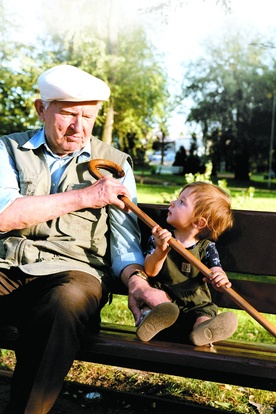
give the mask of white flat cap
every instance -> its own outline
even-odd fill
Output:
[[[69,65],[59,65],[46,70],[38,79],[38,86],[40,91],[41,99],[48,102],[56,100],[57,101],[70,101],[74,102],[89,101],[105,101],[109,99],[110,94],[110,90],[107,84],[103,81],[76,67]]]

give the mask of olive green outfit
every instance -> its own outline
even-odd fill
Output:
[[[173,249],[171,249],[165,261],[161,270],[157,276],[149,278],[149,282],[153,287],[164,290],[174,303],[178,305],[180,312],[179,316],[174,325],[158,334],[159,337],[176,341],[187,342],[190,333],[197,318],[201,316],[207,316],[211,318],[217,315],[218,310],[217,306],[213,303],[210,291],[207,283],[202,280],[203,276],[202,273],[188,262],[185,258]],[[200,240],[194,245],[187,249],[191,253],[208,267],[221,266],[216,248],[214,243],[208,240]],[[147,253],[151,253],[155,247],[154,240],[152,236],[149,241]]]

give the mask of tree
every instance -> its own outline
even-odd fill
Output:
[[[205,172],[205,167],[202,162],[201,158],[197,155],[198,150],[197,139],[196,134],[192,134],[191,144],[190,145],[189,154],[186,159],[184,166],[183,172],[185,173],[189,173],[194,174],[199,173],[201,174]]]
[[[11,33],[14,28],[14,22],[11,16],[7,15],[2,1],[0,4],[1,9],[0,16],[0,58],[1,62],[0,71],[0,113],[1,135],[12,133],[28,127],[37,125],[37,119],[33,105],[33,98],[37,93],[36,79],[39,73],[37,62],[34,57],[34,51],[31,46],[27,46],[21,42],[14,41]]]
[[[219,45],[214,43],[209,45],[206,51],[205,59],[201,59],[191,64],[185,76],[187,82],[185,90],[186,96],[192,97],[195,103],[189,114],[188,121],[194,121],[201,124],[205,141],[211,142],[210,153],[215,165],[223,160],[235,173],[235,178],[239,179],[248,180],[250,170],[256,163],[257,154],[264,145],[264,135],[267,143],[265,147],[268,154],[268,146],[267,126],[264,121],[268,116],[268,97],[273,89],[273,76],[275,79],[275,67],[271,67],[271,62],[266,59],[265,51],[257,48],[252,44],[248,44],[248,37],[245,41],[240,33],[227,35]],[[261,119],[266,112],[265,119]],[[262,163],[266,162],[263,157]]]
[[[173,166],[176,166],[181,167],[179,174],[183,174],[185,163],[186,163],[187,155],[186,151],[184,146],[180,146],[180,147],[176,153],[174,163],[173,161]]]
[[[177,105],[169,91],[169,83],[166,71],[162,64],[162,57],[158,56],[155,49],[149,40],[143,27],[127,19],[120,6],[127,3],[122,0],[82,0],[76,3],[60,0],[47,0],[47,7],[44,7],[45,0],[40,0],[41,7],[37,8],[41,13],[39,17],[41,31],[37,34],[42,38],[33,39],[32,46],[11,41],[10,31],[12,26],[10,19],[6,25],[5,9],[1,10],[0,40],[2,52],[1,66],[0,101],[2,133],[10,132],[32,126],[38,125],[33,107],[33,100],[37,95],[37,78],[40,73],[51,66],[65,62],[79,67],[100,77],[108,83],[112,92],[110,101],[104,104],[94,127],[95,134],[107,142],[111,142],[123,149],[131,149],[134,157],[138,148],[140,154],[153,139],[154,131],[160,131],[165,141],[167,134],[167,126],[170,114]],[[170,8],[182,7],[184,1],[174,2],[170,0],[164,2],[156,1],[156,10],[161,11]],[[231,0],[219,0],[225,9]],[[139,8],[139,3],[129,1],[128,6]],[[145,6],[144,13],[154,13]],[[0,5],[2,7],[6,0],[1,0]],[[54,19],[52,10],[55,10]]]
[[[44,56],[48,53],[52,56],[54,51],[54,62],[52,58],[51,64],[58,62],[65,62],[82,68],[106,81],[111,89],[111,97],[108,103],[105,103],[93,131],[106,142],[111,144],[111,140],[122,149],[131,149],[134,157],[136,148],[141,147],[141,141],[146,140],[159,122],[158,115],[168,99],[168,77],[153,46],[146,35],[145,31],[139,24],[127,25],[119,7],[121,3],[117,0],[107,0],[104,4],[99,0],[83,0],[80,6],[85,9],[85,23],[79,24],[78,15],[74,22],[70,7],[65,22],[57,21],[53,24],[52,14],[42,16],[49,31],[47,44],[41,45]],[[63,0],[55,0],[54,5],[57,16],[60,16],[59,10],[63,7]],[[161,120],[165,122],[167,118]]]

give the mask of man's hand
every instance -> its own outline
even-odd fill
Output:
[[[136,326],[140,323],[141,315],[141,308],[146,305],[152,308],[161,303],[166,302],[170,302],[170,300],[165,292],[161,290],[151,287],[148,282],[137,276],[134,276],[129,279],[128,286],[129,291],[128,298],[128,305],[134,316]]]
[[[89,207],[89,205],[94,208],[100,208],[110,204],[112,204],[128,212],[128,209],[123,202],[118,197],[119,195],[130,197],[130,195],[127,189],[119,180],[112,177],[102,177],[95,183],[91,186],[84,188],[83,191],[85,193],[86,197],[90,197],[91,201],[88,201],[84,204],[88,204],[86,207]]]

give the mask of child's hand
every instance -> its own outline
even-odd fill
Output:
[[[165,251],[170,248],[169,247],[168,242],[172,236],[172,234],[166,229],[162,229],[157,225],[152,228],[152,235],[154,236],[154,240],[156,245],[160,250]]]
[[[230,288],[232,285],[223,269],[219,267],[216,267],[211,269],[212,273],[210,277],[211,278],[203,278],[204,281],[207,282],[206,281],[212,284],[212,285],[216,290],[221,291],[220,287]]]

